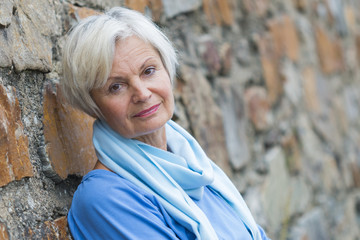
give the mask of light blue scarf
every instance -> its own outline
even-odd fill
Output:
[[[93,141],[97,156],[102,163],[116,173],[143,189],[156,196],[171,217],[187,229],[195,234],[198,240],[217,240],[218,238],[214,230],[206,216],[198,206],[193,201],[189,196],[196,199],[201,199],[205,186],[209,186],[223,197],[227,202],[238,214],[246,226],[251,231],[253,239],[257,240],[261,239],[259,230],[247,206],[240,194],[232,183],[219,167],[216,166],[206,155],[196,140],[187,132],[177,124],[170,120],[166,125],[166,132],[167,142],[172,152],[165,151],[136,140],[124,138],[111,129],[104,121],[97,120],[94,124]]]

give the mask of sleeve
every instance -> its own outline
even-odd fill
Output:
[[[69,212],[68,217],[69,228],[74,239],[122,239],[127,240],[133,239],[165,240],[179,239],[173,230],[168,224],[163,214],[163,210],[160,204],[127,186],[119,185],[114,185],[110,183],[105,183],[111,187],[89,184],[92,186],[80,186],[74,196],[72,206]]]

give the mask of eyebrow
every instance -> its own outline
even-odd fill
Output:
[[[139,69],[143,69],[147,63],[147,62],[152,60],[155,59],[156,61],[156,58],[152,56],[151,56],[147,58],[143,63]],[[112,80],[124,80],[124,78],[120,76],[111,77],[111,76],[107,78],[107,81]]]

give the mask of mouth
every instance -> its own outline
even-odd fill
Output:
[[[138,113],[133,116],[134,117],[146,117],[151,115],[156,112],[159,108],[160,107],[160,103],[158,104],[153,106]]]

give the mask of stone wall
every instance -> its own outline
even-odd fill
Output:
[[[78,20],[116,6],[127,6],[147,14],[162,27],[178,49],[180,60],[177,79],[174,87],[176,102],[175,120],[190,131],[197,138],[208,154],[231,178],[248,203],[258,223],[263,226],[272,239],[316,240],[323,239],[356,240],[360,234],[360,1],[353,0],[124,0],[1,0],[0,6],[0,239],[69,239],[65,216],[70,206],[72,195],[84,174],[92,168],[95,160],[94,151],[91,145],[91,127],[93,119],[68,106],[57,89],[57,84],[61,77],[61,50],[66,32]]]

